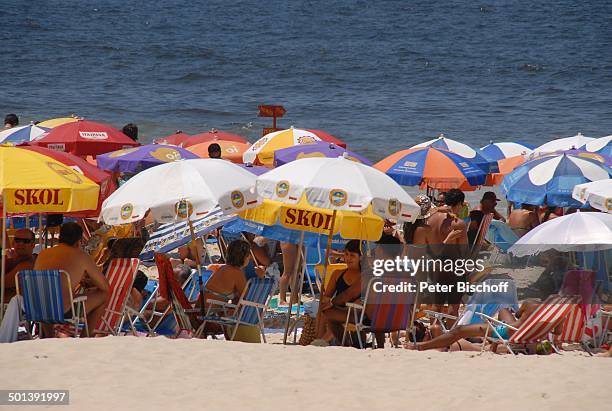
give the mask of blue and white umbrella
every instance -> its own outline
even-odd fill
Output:
[[[562,207],[586,207],[583,203],[572,198],[572,191],[576,185],[610,178],[612,174],[612,169],[596,159],[582,156],[577,153],[559,153],[561,154],[543,156],[527,162],[520,166],[504,177],[501,187],[501,192],[509,200],[519,204],[544,205]]]
[[[593,140],[586,144],[584,148],[586,151],[604,155],[608,156],[612,156],[612,135],[607,136],[599,138]]]
[[[417,148],[430,147],[449,151],[459,155],[467,159],[486,173],[495,173],[499,171],[497,160],[489,157],[484,153],[481,150],[473,148],[466,144],[447,138],[442,133],[438,138],[421,143],[410,148]]]
[[[49,128],[39,127],[33,124],[24,126],[14,127],[0,132],[0,143],[9,143],[14,145],[25,142],[34,140],[41,136],[49,130]]]
[[[534,158],[538,156],[559,151],[574,150],[580,150],[584,148],[586,144],[596,139],[584,136],[583,136],[580,132],[577,135],[570,137],[556,139],[548,142],[534,149],[529,158]]]
[[[485,146],[480,149],[488,158],[495,160],[502,160],[507,158],[514,157],[522,155],[528,155],[533,151],[534,146],[525,143],[517,142],[501,142],[497,143],[489,142],[491,143]]]

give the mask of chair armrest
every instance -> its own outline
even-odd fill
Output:
[[[417,309],[417,312],[421,312],[433,317],[440,319],[441,318],[455,320],[459,319],[457,318],[459,317],[448,314],[429,310],[425,309]]]
[[[236,308],[237,306],[237,305],[222,301],[211,299],[206,300],[207,304],[218,305],[223,307],[232,308]]]
[[[476,315],[480,316],[483,320],[487,320],[495,324],[499,325],[503,325],[515,331],[519,330],[517,328],[492,317],[487,315],[483,313],[475,312],[474,315]]]
[[[363,310],[364,308],[365,307],[361,304],[355,303],[345,303],[345,306],[351,308],[358,310]]]
[[[87,300],[87,296],[83,295],[81,296],[80,296],[73,298],[73,302],[75,303],[84,302]]]

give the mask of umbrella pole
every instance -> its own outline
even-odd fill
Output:
[[[291,289],[287,317],[285,326],[285,330],[283,340],[283,344],[286,345],[290,322],[293,303],[294,292],[297,288],[299,286],[298,281],[298,274],[297,276],[298,268],[302,266],[301,250],[303,246],[304,238],[304,231],[301,231],[300,238],[298,246],[298,250],[297,259],[292,270],[292,277],[294,280]],[[299,310],[301,299],[301,286],[298,295],[297,310],[297,314],[299,317]]]
[[[321,280],[320,301],[324,295],[325,291],[325,279],[328,274],[327,272],[329,256],[330,254],[334,228],[337,212],[334,208],[331,223],[329,230],[323,267],[323,276]],[[316,327],[317,335],[319,335],[322,327],[321,320],[321,305],[320,302],[317,310],[316,323]]]
[[[0,296],[0,322],[2,321],[4,313],[4,296],[5,292],[6,260],[6,221],[7,217],[6,212],[6,205],[4,193],[2,193],[2,210],[3,208],[2,217],[2,242],[1,265],[1,273]]]
[[[190,218],[188,218],[189,229],[191,234],[192,242],[196,249],[195,256],[197,266],[198,276],[198,282],[200,293],[200,301],[201,305],[200,310],[200,314],[205,317],[205,305],[204,292],[203,281],[202,277],[200,256],[197,247],[195,233],[192,222]]]

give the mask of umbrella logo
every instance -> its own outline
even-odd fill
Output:
[[[81,137],[90,140],[107,140],[109,135],[105,132],[97,132],[79,131],[80,138]]]
[[[64,152],[65,150],[65,144],[61,143],[56,143],[58,144],[49,144],[48,143],[47,148],[51,150]]]
[[[326,156],[322,153],[320,152],[304,153],[302,152],[297,155],[296,159],[309,158],[321,157],[325,157]]]
[[[138,148],[127,148],[129,149],[124,149],[113,152],[109,154],[109,157],[114,158],[124,156],[138,150]]]
[[[299,138],[298,136],[297,143],[299,145],[309,144],[313,144],[318,140],[314,137],[310,136],[300,136]]]
[[[175,211],[178,218],[184,219],[188,218],[193,212],[193,207],[191,203],[189,201],[185,200],[180,200],[182,201],[177,202],[175,206]]]
[[[59,163],[47,162],[47,166],[53,171],[61,177],[70,182],[76,184],[81,184],[84,182],[77,173],[73,170],[71,168],[65,167]]]
[[[387,208],[390,215],[395,217],[399,214],[401,206],[398,200],[396,199],[389,199],[388,204],[388,208]]]
[[[171,162],[176,161],[181,159],[181,155],[176,149],[169,148],[163,147],[165,148],[160,148],[150,153],[151,156],[161,161],[166,162]]]
[[[417,163],[412,161],[408,161],[404,162],[404,167],[411,167],[413,168],[417,166]]]
[[[348,195],[347,195],[346,191],[339,189],[334,189],[330,191],[329,198],[330,201],[333,206],[340,207],[346,204]]]
[[[244,196],[241,191],[235,190],[237,191],[233,191],[230,195],[231,202],[234,207],[238,209],[242,207],[244,204]]]
[[[464,162],[459,162],[458,164],[463,168],[469,168],[469,167],[468,163]]]
[[[606,208],[608,211],[612,210],[612,199],[606,199]]]
[[[130,203],[126,203],[128,204],[125,204],[121,207],[120,214],[121,219],[125,220],[129,219],[132,215],[133,211],[133,205]]]
[[[268,141],[268,137],[263,137],[253,145],[250,149],[252,151],[256,151],[265,145]]]
[[[288,181],[284,180],[277,182],[275,190],[277,197],[282,198],[283,198],[288,195],[290,185]]]

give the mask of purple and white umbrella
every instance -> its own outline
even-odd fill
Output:
[[[29,125],[11,128],[6,130],[0,131],[0,143],[8,143],[16,145],[25,142],[31,141],[36,139],[41,136],[45,133],[51,129],[48,128],[40,127],[33,124],[29,124]]]
[[[184,159],[199,159],[197,155],[183,148],[175,146],[159,144],[149,144],[142,146],[129,148],[108,153],[97,156],[97,166],[102,169],[106,170],[132,174],[138,173],[146,169],[162,164]]]
[[[299,145],[277,150],[274,153],[274,166],[277,167],[301,158],[318,157],[324,157],[331,158],[344,157],[363,164],[371,166],[372,164],[369,160],[362,156],[353,152],[347,150],[335,144],[327,142],[320,142],[306,145]]]
[[[586,144],[584,148],[586,151],[604,155],[608,156],[612,156],[612,135],[609,136],[598,138],[591,141]]]

